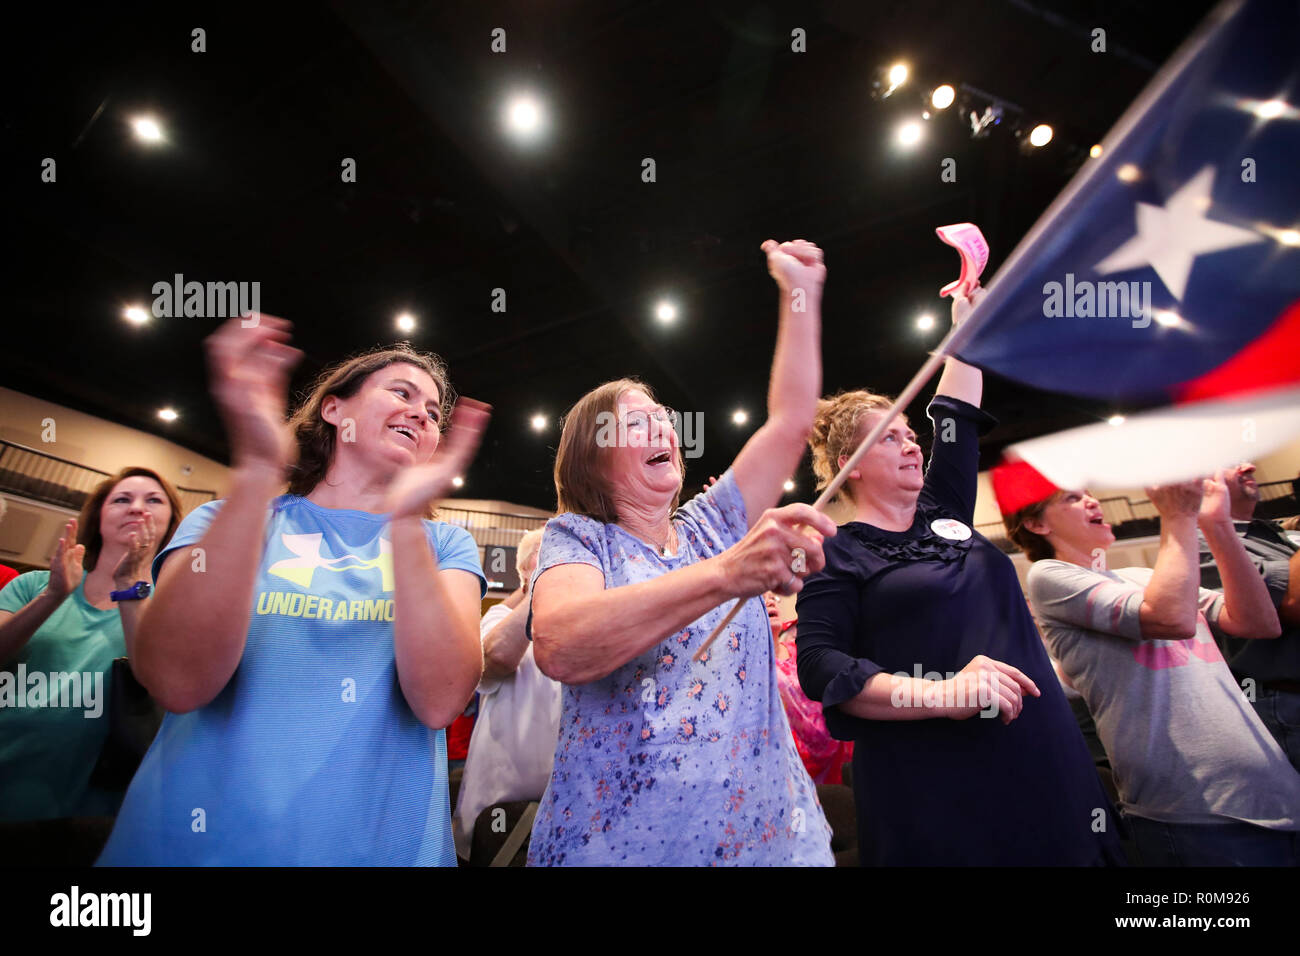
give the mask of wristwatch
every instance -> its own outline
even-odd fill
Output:
[[[128,589],[117,591],[112,591],[109,596],[110,600],[116,602],[145,599],[151,594],[152,586],[148,583],[144,581],[138,581]]]

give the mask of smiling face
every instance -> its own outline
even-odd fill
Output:
[[[630,504],[639,509],[654,509],[672,504],[680,491],[683,480],[683,469],[678,442],[669,413],[638,388],[621,393],[615,412],[619,426],[614,447],[600,449],[605,457],[604,470],[611,498],[617,502]]]
[[[152,513],[155,534],[160,545],[170,522],[172,511],[168,498],[160,484],[153,479],[142,475],[135,475],[123,479],[116,484],[105,499],[100,512],[100,533],[104,543],[129,547],[131,532],[142,532],[146,513]]]
[[[1099,548],[1103,552],[1116,541],[1111,526],[1105,521],[1099,501],[1085,491],[1068,490],[1060,493],[1044,508],[1041,518],[1033,521],[1026,521],[1025,525],[1029,530],[1046,537],[1059,555],[1064,551],[1093,556]]]
[[[853,486],[855,500],[860,500],[859,488],[866,496],[894,496],[900,493],[917,497],[924,483],[923,456],[915,434],[904,417],[900,416],[892,422],[885,433],[866,454],[851,474],[848,483]],[[876,412],[864,416],[854,442],[861,442],[877,424],[884,413]],[[848,455],[840,455],[837,467],[842,467],[848,459]]]
[[[371,373],[351,397],[328,396],[321,405],[322,418],[336,427],[338,436],[334,450],[335,460],[345,459],[385,472],[413,464],[427,462],[435,452],[440,439],[441,399],[437,385],[427,371],[407,363],[395,363]]]

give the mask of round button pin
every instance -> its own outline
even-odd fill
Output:
[[[947,539],[959,541],[968,539],[972,533],[971,528],[958,520],[947,518],[941,518],[932,522],[930,526],[933,532]]]

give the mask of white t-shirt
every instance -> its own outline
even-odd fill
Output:
[[[545,676],[535,664],[533,645],[530,641],[514,675],[499,679],[484,678],[479,685],[479,709],[469,746],[453,821],[453,834],[458,855],[465,860],[469,857],[474,826],[480,812],[497,803],[524,800],[541,800],[551,774],[561,715],[561,684]],[[488,610],[481,620],[480,635],[483,639],[512,612],[501,602]],[[518,609],[521,614],[529,613],[526,601]]]

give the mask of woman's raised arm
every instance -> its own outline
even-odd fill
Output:
[[[169,711],[180,713],[203,707],[218,695],[235,671],[243,653],[252,610],[254,586],[263,554],[268,505],[283,485],[285,470],[293,455],[293,440],[285,421],[289,373],[301,355],[288,345],[290,323],[272,316],[256,315],[256,324],[246,328],[238,317],[224,324],[207,342],[212,394],[220,409],[232,447],[233,473],[229,494],[196,547],[202,549],[202,560],[189,560],[185,552],[162,565],[156,592],[141,616],[130,652],[133,671],[158,702]]]
[[[779,327],[769,386],[766,421],[747,442],[733,463],[734,475],[746,507],[747,520],[751,529],[765,510],[776,505],[782,496],[784,482],[791,476],[803,454],[820,395],[822,367],[820,349],[821,299],[826,273],[822,251],[813,243],[801,240],[779,244],[769,239],[761,246],[768,258],[769,269],[780,290]]]

